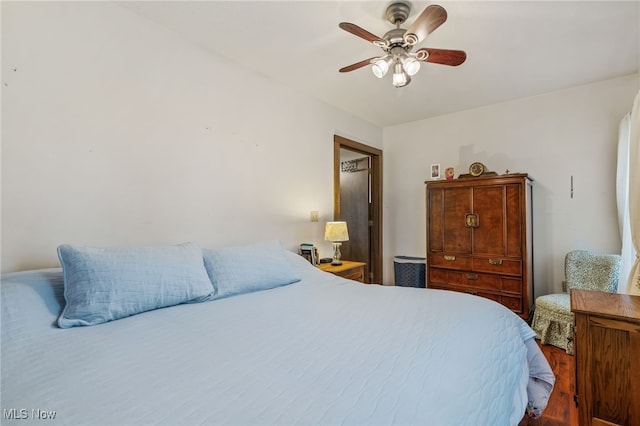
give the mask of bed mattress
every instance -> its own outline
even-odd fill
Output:
[[[364,425],[498,425],[517,424],[524,414],[529,367],[525,342],[535,336],[527,324],[501,305],[475,296],[436,290],[359,284],[318,270],[293,254],[288,259],[300,273],[302,281],[286,286],[207,302],[160,309],[95,326],[60,329],[54,324],[64,304],[61,269],[51,269],[7,274],[2,277],[2,396],[3,425],[19,419],[19,424],[42,423],[38,416],[49,416],[48,424],[83,425],[289,425],[298,424],[331,425],[341,424]]]

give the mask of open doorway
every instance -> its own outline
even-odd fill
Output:
[[[382,150],[335,135],[334,140],[334,220],[341,220],[346,221],[349,230],[350,240],[343,243],[341,250],[343,259],[363,262],[367,264],[365,276],[365,283],[382,283]]]

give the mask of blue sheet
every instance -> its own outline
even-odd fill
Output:
[[[528,371],[526,342],[535,335],[524,321],[497,303],[474,296],[437,290],[359,284],[318,270],[294,254],[286,257],[303,279],[298,284],[205,302],[160,309],[95,326],[60,329],[54,324],[63,306],[61,270],[57,269],[13,273],[2,276],[2,376],[1,401],[4,424],[44,424],[38,415],[55,416],[45,424],[86,425],[291,425],[295,424],[346,425],[516,425],[526,411]]]

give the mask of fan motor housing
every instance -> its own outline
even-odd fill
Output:
[[[389,31],[383,36],[384,39],[388,41],[390,46],[396,45],[400,45],[404,44],[404,40],[403,37],[406,31],[406,30],[401,28],[397,28]]]
[[[395,25],[401,24],[406,21],[409,15],[411,7],[409,3],[405,2],[395,2],[390,4],[387,8],[385,15],[388,21]]]

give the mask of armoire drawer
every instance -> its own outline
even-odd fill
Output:
[[[450,269],[465,270],[470,270],[472,266],[472,261],[471,257],[451,254],[435,253],[431,253],[429,257],[429,265],[432,266]]]
[[[433,289],[439,289],[460,292],[474,295],[486,298],[500,303],[514,312],[519,314],[523,312],[522,297],[515,295],[498,292],[484,291],[480,289],[474,289],[470,287],[443,283],[432,283],[430,282],[427,287]]]
[[[474,271],[518,276],[522,275],[522,261],[520,260],[507,259],[500,257],[472,257],[472,270]]]
[[[508,259],[501,257],[481,257],[455,254],[431,253],[429,260],[429,266],[458,270],[467,270],[476,272],[480,272],[518,276],[522,275],[522,261],[518,259]]]
[[[522,313],[522,298],[514,296],[509,295],[492,293],[479,291],[474,293],[472,291],[471,294],[472,294],[492,300],[497,302],[501,304],[510,309],[516,313]]]
[[[523,291],[521,279],[517,278],[506,277],[498,275],[480,274],[474,272],[460,271],[455,271],[437,268],[429,268],[428,284],[448,284],[476,290],[486,290],[504,293],[511,293],[520,297]]]

